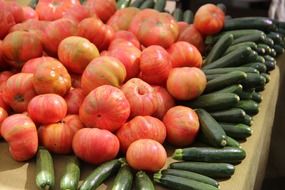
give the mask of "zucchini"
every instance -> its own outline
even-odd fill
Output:
[[[155,4],[153,0],[145,0],[140,6],[139,8],[142,9],[153,8]]]
[[[199,118],[200,125],[201,129],[201,131],[203,134],[208,140],[210,144],[211,145],[217,147],[224,147],[226,144],[226,135],[223,129],[215,119],[206,111],[202,109],[197,109],[196,112]]]
[[[281,46],[276,44],[276,45],[273,46],[274,50],[276,51],[277,55],[283,54],[284,52],[284,48]]]
[[[252,129],[248,126],[244,124],[236,123],[238,124],[232,123],[219,123],[222,127],[226,133],[226,135],[235,139],[244,139],[250,137],[252,134]]]
[[[240,108],[246,112],[246,114],[250,115],[253,116],[251,115],[256,115],[259,111],[259,107],[258,103],[254,102],[256,101],[250,100],[241,100],[237,103],[236,107],[239,108]]]
[[[132,3],[131,4],[130,6],[132,7],[136,7],[139,8],[144,2],[146,0],[136,0]]]
[[[49,151],[43,147],[39,147],[36,158],[36,170],[37,168],[36,175],[36,184],[39,189],[43,190],[47,190],[54,189],[55,185],[55,179],[54,172],[53,159]]]
[[[262,102],[262,98],[261,94],[255,91],[254,91],[252,95],[252,100],[253,100],[258,103]]]
[[[188,171],[179,170],[175,169],[165,169],[161,171],[162,176],[163,175],[169,175],[181,177],[194,180],[197,181],[207,184],[217,187],[219,187],[219,182],[214,179],[211,178],[204,175],[203,175],[196,173]]]
[[[131,0],[118,0],[117,3],[117,9],[120,9],[128,7],[130,4]]]
[[[274,44],[279,44],[280,45],[284,44],[284,42],[281,35],[279,33],[275,32],[269,32],[267,35],[267,37],[271,38],[274,42]]]
[[[256,49],[256,52],[260,55],[265,55],[266,54],[266,50],[264,48],[260,47]]]
[[[257,43],[257,47],[260,48],[264,48],[265,50],[265,54],[270,54],[271,50],[271,47],[266,44],[259,43],[258,45]]]
[[[238,84],[246,79],[247,75],[245,72],[240,71],[236,70],[222,75],[212,80],[208,81],[208,82],[204,91],[206,93],[221,89],[231,85]]]
[[[254,91],[253,89],[249,89],[247,90],[243,90],[237,93],[237,94],[240,98],[242,100],[247,100],[252,99],[252,95]]]
[[[266,79],[266,83],[268,83],[270,80],[270,75],[266,73],[261,73],[262,76]]]
[[[246,112],[243,109],[239,108],[233,108],[229,109],[215,112],[210,112],[210,114],[216,121],[221,122],[233,122],[238,123],[244,121],[245,119]]]
[[[247,114],[246,114],[244,119],[241,123],[246,125],[251,126],[253,122],[252,119],[252,117]]]
[[[112,190],[131,190],[132,186],[133,176],[131,169],[127,164],[123,164],[119,170],[119,171],[115,178],[112,188]]]
[[[100,165],[85,179],[80,187],[80,190],[94,190],[103,183],[103,181],[116,172],[117,172],[121,165],[121,161],[119,159],[115,159],[104,163]]]
[[[277,55],[277,53],[274,48],[272,48],[270,54],[269,55],[273,57],[276,57]]]
[[[257,69],[260,73],[263,73],[267,71],[266,65],[263,63],[255,62],[251,62],[249,63],[248,63],[244,65],[241,66],[245,67],[249,67]]]
[[[194,19],[194,15],[192,11],[188,9],[184,11],[183,16],[183,21],[189,23],[187,24],[192,24]]]
[[[154,173],[154,181],[159,184],[170,189],[189,190],[219,190],[218,188],[205,183],[204,183],[190,179],[185,178],[176,176],[169,175],[165,175],[160,173],[156,173],[155,175]]]
[[[224,13],[225,15],[227,10],[227,9],[225,4],[221,3],[218,3],[216,6],[220,8]]]
[[[235,39],[232,44],[234,45],[240,43],[251,41],[251,42],[255,42],[255,43],[257,42],[264,41],[266,37],[266,36],[267,35],[258,33],[255,33],[251,34],[243,36],[240,37]]]
[[[198,162],[174,162],[169,165],[169,168],[174,169],[189,171],[201,174],[215,179],[220,178],[227,178],[231,177],[234,173],[235,172],[235,168],[234,165],[227,163],[216,163]]]
[[[61,179],[60,182],[60,189],[63,190],[77,190],[78,184],[80,177],[80,168],[79,164],[80,164],[78,159],[76,156],[72,156],[67,159],[67,163],[64,174]]]
[[[154,7],[154,9],[160,12],[163,12],[165,8],[166,4],[166,0],[156,0]]]
[[[244,47],[249,47],[254,50],[258,49],[257,48],[257,44],[255,42],[247,41],[249,42],[245,42],[234,44],[236,45],[232,45],[226,50],[225,54],[229,54],[228,53],[233,51],[239,48]]]
[[[212,80],[217,78],[218,77],[222,76],[224,74],[209,74],[211,75],[206,75],[207,82],[211,81]]]
[[[217,91],[213,92],[214,93],[234,93],[238,95],[243,89],[242,85],[238,84],[233,85],[229,86]]]
[[[274,42],[271,38],[267,37],[266,36],[263,40],[262,38],[262,42],[270,47],[273,47],[274,46]]]
[[[235,71],[241,71],[247,73],[258,73],[260,72],[256,69],[251,67],[246,67],[242,66],[244,67],[231,67],[221,68],[211,69],[203,71],[206,75],[217,74],[222,74],[229,73]]]
[[[154,184],[153,183],[146,173],[143,171],[139,171],[136,173],[135,180],[135,184],[136,190],[155,190]]]
[[[277,63],[276,62],[275,58],[269,55],[264,55],[266,56],[263,56],[265,60],[265,61],[269,61],[273,62]]]
[[[183,20],[183,13],[182,9],[178,8],[175,8],[172,14],[176,21],[178,22]]]
[[[228,148],[229,147],[241,148],[240,143],[234,139],[228,136],[226,138]]]
[[[276,64],[275,60],[274,62],[270,61],[265,61],[264,65],[265,63],[267,70],[267,72],[269,72],[275,69],[276,65]]]
[[[266,80],[261,74],[253,73],[247,73],[247,78],[241,83],[244,88],[255,88],[257,86],[261,85],[265,85]]]

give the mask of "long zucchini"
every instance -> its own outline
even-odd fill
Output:
[[[77,190],[78,184],[80,177],[80,167],[79,165],[80,163],[77,157],[73,156],[72,156],[67,159],[67,164],[65,170],[65,172],[60,181],[60,189],[63,190]]]
[[[221,123],[220,121],[219,125],[220,124],[226,133],[226,135],[231,137],[235,139],[245,139],[251,136],[253,129],[248,126],[244,124],[242,124],[236,123],[238,124],[232,123]]]
[[[234,123],[244,122],[246,118],[246,113],[243,109],[239,108],[231,108],[231,109],[220,111],[214,112],[210,112],[210,115],[214,118],[219,122],[236,122]]]
[[[153,183],[146,173],[143,171],[139,171],[136,173],[135,180],[135,184],[136,190],[155,190],[154,184]]]

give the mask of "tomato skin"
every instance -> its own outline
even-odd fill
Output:
[[[8,114],[6,110],[0,106],[0,139],[2,137],[1,132],[1,126],[3,122],[8,116]]]
[[[37,131],[36,127],[34,123],[29,117],[24,114],[15,114],[6,118],[3,122],[1,128],[1,133],[4,139],[8,142],[9,146],[9,151],[11,154],[13,159],[17,161],[25,161],[30,159],[34,157],[36,154],[38,147],[38,138]]]
[[[191,145],[194,141],[199,131],[199,120],[198,116],[194,110],[188,107],[182,106],[176,106],[169,109],[163,118],[163,123],[165,124],[167,132],[167,141],[171,144],[180,147],[185,147]]]
[[[6,69],[8,65],[7,63],[6,65],[6,61],[5,63],[2,47],[3,49],[3,43],[1,39],[0,41],[0,69],[2,70],[6,70]]]
[[[48,149],[50,151],[54,153],[61,154],[67,154],[72,152],[72,141],[75,133],[80,129],[84,127],[81,121],[80,120],[78,115],[67,115],[63,120],[57,123],[56,123],[45,125],[40,126],[38,130],[39,135],[39,139],[42,145]]]
[[[132,32],[121,30],[123,31],[117,31],[115,34],[114,38],[109,47],[109,50],[112,49],[112,45],[116,47],[114,44],[116,44],[115,41],[116,40],[126,40],[128,42],[132,42],[130,43],[136,47],[136,48],[140,49],[140,43],[136,37]],[[123,42],[125,41],[120,41]]]
[[[15,1],[9,1],[5,2],[6,4],[6,9],[7,9],[12,13],[16,23],[19,23],[23,21],[24,19],[24,15],[22,7]]]
[[[77,23],[78,23],[82,20],[90,16],[88,9],[84,6],[80,5],[82,4],[77,4],[75,5],[74,5],[67,10],[64,14],[63,18],[68,18],[72,20]]]
[[[52,57],[47,56],[44,56],[40,57],[31,59],[24,63],[24,64],[21,70],[22,73],[30,73],[34,74],[35,73],[38,66],[44,62],[51,61],[56,61],[56,59]]]
[[[163,146],[159,143],[151,139],[141,139],[132,143],[128,149],[126,154],[126,158],[129,165],[133,168],[137,170],[143,170],[153,172],[160,171],[158,170],[162,169],[166,162],[167,156],[166,151]]]
[[[143,116],[147,115],[151,115],[156,111],[157,105],[154,89],[147,83],[142,80],[138,78],[133,78],[129,80],[121,87],[121,89],[124,93],[130,104],[131,110],[131,117],[137,116],[139,115]]]
[[[88,93],[94,89],[100,86],[105,85],[111,85],[117,87],[119,87],[124,81],[126,77],[126,70],[124,65],[117,59],[113,57],[109,56],[100,56],[89,63],[82,75],[81,80],[81,86],[85,93]]]
[[[81,121],[88,127],[92,127],[109,130],[109,131],[113,132],[119,129],[127,120],[130,114],[130,105],[123,92],[119,89],[115,87],[108,85],[104,85],[99,87],[98,87],[90,92],[85,98],[83,102],[80,107],[79,114]]]
[[[67,113],[70,114],[78,114],[79,112],[80,105],[81,105],[86,95],[85,95],[84,91],[80,88],[71,88],[64,97],[65,101],[66,99],[67,107]]]
[[[81,88],[81,75],[79,74],[74,74],[72,73],[70,74],[71,78],[72,87],[75,88]]]
[[[39,20],[39,17],[37,12],[32,8],[28,6],[24,6],[22,7],[23,13],[23,21],[31,19]]]
[[[9,30],[12,26],[16,24],[13,14],[6,8],[6,4],[5,2],[1,0],[0,3],[0,21],[1,19],[0,26],[0,39],[2,39],[8,34]]]
[[[224,18],[225,16],[223,11],[215,5],[213,4],[207,3],[209,4],[205,4],[198,9],[194,16],[194,24],[197,29],[204,35],[210,35],[215,34],[222,30],[222,29],[224,25]]]
[[[191,100],[201,95],[205,88],[207,82],[206,77],[202,70],[198,68],[194,67],[181,67],[177,68],[173,68],[171,71],[167,80],[167,89],[170,94],[175,98],[179,100]]]
[[[72,144],[73,150],[76,156],[85,161],[92,164],[100,164],[107,161],[114,159],[117,155],[119,151],[119,146],[120,146],[118,138],[113,134],[109,131],[96,128],[84,128],[77,131],[74,136]]]
[[[188,23],[183,21],[178,21],[180,22],[177,22],[179,30],[179,37],[180,35],[189,25]]]
[[[28,107],[28,113],[34,122],[42,124],[48,124],[55,123],[61,120],[66,116],[67,110],[67,105],[64,99],[60,96],[56,94],[45,94],[36,96],[29,102]]]
[[[182,41],[175,42],[177,43],[172,44],[168,50],[172,64],[173,67],[194,67],[201,68],[202,64],[202,56],[198,49],[193,45],[190,44],[190,43]]]
[[[142,51],[142,54],[140,60],[140,78],[141,78],[148,83],[151,84],[163,85],[165,82],[172,67],[172,65],[169,54],[168,53],[165,49],[161,47],[156,45],[153,45],[146,48]]]
[[[152,139],[162,144],[164,141],[166,137],[166,129],[163,123],[158,119],[151,116],[137,116],[132,119],[126,123],[118,130],[116,134],[120,142],[120,144],[122,152],[126,152],[129,146],[135,141],[139,139]]]

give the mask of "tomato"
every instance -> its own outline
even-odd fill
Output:
[[[73,21],[77,22],[77,23],[86,18],[90,16],[88,9],[84,6],[80,5],[82,4],[77,4],[75,5],[74,5],[65,12],[63,17],[66,18],[72,19]]]
[[[89,10],[89,11],[91,15],[95,13],[103,22],[107,22],[110,17],[116,12],[116,1],[114,0],[87,0],[84,4]]]
[[[20,113],[21,112],[25,112],[27,109],[28,104],[31,99],[35,96],[36,96],[36,93],[33,87],[33,74],[29,73],[19,73],[10,77],[6,82],[6,84],[3,91],[2,96],[5,102],[6,103],[16,112]]]
[[[6,4],[6,9],[10,11],[12,13],[16,23],[19,23],[23,21],[24,19],[24,15],[22,7],[19,5],[17,1],[9,1],[5,2]]]
[[[53,93],[58,94],[62,96],[66,94],[70,88],[71,86],[71,78],[68,72],[61,62],[60,62],[55,59],[54,60],[50,59],[43,59],[43,61],[36,69],[34,73],[33,81],[33,85],[35,90],[38,94]]]
[[[164,87],[159,86],[155,86],[153,87],[156,95],[157,104],[157,108],[153,116],[158,118],[161,119],[162,119],[164,115],[168,110],[169,109],[175,105],[175,102],[173,98]]]
[[[197,30],[193,24],[191,24],[187,26],[180,34],[177,41],[184,41],[189,43],[193,45],[202,53],[204,52],[204,41],[203,37],[199,31]]]
[[[205,4],[198,9],[194,16],[194,24],[197,29],[204,35],[212,35],[217,33],[221,31],[224,25],[225,16],[223,11],[218,7],[216,5],[208,3],[209,4]]]
[[[0,21],[1,19],[0,26],[0,39],[2,39],[8,34],[9,30],[12,26],[16,24],[13,14],[8,10],[7,10],[5,2],[1,0],[0,3]]]
[[[81,86],[84,91],[84,92],[88,93],[92,90],[102,85],[111,85],[117,87],[119,87],[124,81],[126,77],[126,70],[124,65],[117,59],[113,57],[109,56],[100,56],[89,63],[82,75],[81,80]]]
[[[115,30],[113,31],[128,30],[130,24],[133,18],[136,14],[140,12],[140,9],[139,9],[135,7],[126,7],[128,8],[124,8],[117,11],[111,16],[107,23],[109,25]]]
[[[38,147],[38,138],[37,131],[36,127],[34,123],[29,117],[24,114],[15,114],[6,118],[3,122],[1,128],[1,133],[4,139],[8,142],[9,146],[9,151],[11,154],[13,159],[17,161],[24,161],[28,160],[32,158],[36,155]]]
[[[108,50],[119,49],[117,48],[126,47],[132,47],[130,48],[135,47],[138,49],[141,49],[136,47],[138,46],[135,46],[132,42],[125,39],[119,39],[121,38],[117,39],[112,40],[112,41],[109,46]]]
[[[116,134],[120,142],[122,152],[126,152],[131,143],[139,139],[152,139],[162,144],[164,141],[166,137],[166,129],[163,123],[163,122],[158,119],[151,116],[137,116],[132,119],[126,123],[118,130]]]
[[[56,20],[60,18],[62,18],[66,11],[70,9],[72,6],[80,4],[80,1],[78,0],[39,0],[39,2],[37,4],[35,9],[39,16],[40,20],[46,20],[51,21]]]
[[[81,75],[79,74],[74,74],[72,73],[70,74],[71,78],[72,87],[75,88],[81,88]]]
[[[113,132],[119,129],[127,120],[130,114],[130,105],[123,92],[119,89],[115,87],[108,85],[105,85],[98,87],[90,92],[86,97],[80,107],[79,114],[81,121],[88,127],[92,127],[109,130],[109,131]]]
[[[180,41],[173,44],[172,44],[168,50],[172,64],[173,67],[196,67],[201,68],[203,59],[201,54],[197,48],[189,43],[184,41]]]
[[[198,116],[194,110],[188,107],[182,106],[176,106],[169,109],[163,118],[163,123],[165,124],[167,132],[167,141],[171,144],[176,146],[183,147],[191,145],[194,141],[199,131],[199,120]]]
[[[4,102],[3,98],[3,94],[1,93],[0,93],[0,107],[6,110],[7,111],[9,111],[10,107]]]
[[[67,154],[72,152],[72,141],[75,134],[78,130],[84,127],[81,121],[80,120],[78,115],[67,115],[63,120],[57,123],[56,123],[45,125],[40,126],[38,130],[39,135],[39,139],[42,145],[48,149],[50,151],[54,153],[61,154]]]
[[[28,110],[27,110],[29,115],[35,123],[36,122],[42,124],[48,124],[55,123],[63,119],[65,116],[67,112],[67,105],[64,99],[60,96],[56,94],[42,94],[44,95],[39,95],[34,97],[29,103],[28,106]]]
[[[114,39],[111,43],[109,47],[109,51],[111,48],[112,50],[111,45],[114,44],[114,41],[119,39],[121,40],[125,40],[132,43],[132,46],[133,44],[136,48],[140,49],[140,45],[141,47],[140,43],[136,37],[132,32],[121,30],[123,31],[117,31],[115,34]]]
[[[1,72],[0,73],[0,84],[1,86],[3,82],[4,83],[9,79],[7,78],[11,77],[14,73],[10,71],[3,71]]]
[[[175,98],[179,100],[191,100],[201,95],[203,92],[206,86],[207,82],[206,77],[202,70],[198,68],[194,67],[181,67],[179,68],[173,68],[171,71],[167,80],[167,89],[170,94]]]
[[[170,14],[164,13],[159,13],[158,11],[151,9],[145,9],[136,14],[135,16],[132,20],[132,21],[129,27],[129,31],[133,32],[141,43],[145,46],[155,45],[159,45],[165,48],[168,48],[171,44],[175,42],[179,34],[177,22],[175,20]]]
[[[35,34],[24,31],[16,31],[11,33],[10,33],[4,38],[3,43],[3,52],[5,60],[11,65],[16,68],[21,68],[24,63],[25,62],[32,58],[38,57],[42,55],[43,51],[41,42],[40,40]]]
[[[24,63],[23,68],[22,66],[21,72],[26,73],[30,73],[34,74],[36,71],[37,67],[43,63],[44,62],[52,61],[56,61],[56,59],[52,57],[47,56],[44,56],[40,57],[31,59]]]
[[[67,104],[67,113],[70,114],[78,114],[79,112],[80,105],[81,105],[86,95],[85,94],[81,88],[71,88],[64,97],[65,100]]]
[[[12,27],[10,28],[10,32],[19,31],[32,31],[36,33],[37,33],[38,37],[42,40],[42,36],[45,29],[49,22],[48,21],[44,21],[33,19],[29,19],[21,23],[16,24]]]
[[[156,141],[155,141],[151,139],[141,139],[132,143],[128,149],[126,154],[126,158],[129,165],[133,168],[137,170],[143,170],[147,171],[154,172],[158,171],[163,168],[166,162],[167,156],[166,151],[162,145]]]
[[[189,25],[188,23],[183,21],[178,21],[180,22],[177,22],[179,30],[179,37],[180,35]]]
[[[7,68],[8,64],[6,64],[6,61],[5,63],[2,47],[3,49],[3,43],[0,39],[0,68],[1,70],[5,70]]]
[[[39,18],[39,17],[36,11],[32,8],[28,6],[24,6],[22,7],[23,13],[23,20],[26,21],[24,20],[34,19],[38,20]]]
[[[98,50],[94,44],[93,44],[88,40],[84,38],[76,36],[70,36],[72,37],[68,37],[61,41],[58,48],[58,55],[59,59],[65,66],[71,72],[80,74],[84,71],[86,67],[94,58],[99,57],[99,53]]]
[[[159,46],[155,45],[145,48],[142,52],[142,54],[140,60],[140,72],[141,70],[140,76],[143,80],[150,84],[164,84],[172,67],[172,65],[170,57],[167,51],[163,48]]]
[[[7,112],[4,108],[0,107],[0,138],[2,136],[1,133],[1,126],[3,121],[8,117],[8,113]]]
[[[130,104],[131,110],[131,115],[132,117],[140,115],[142,116],[147,115],[151,115],[156,111],[157,107],[156,97],[155,94],[154,90],[149,84],[138,78],[133,78],[129,80],[121,87],[121,88],[124,93]]]
[[[117,137],[109,131],[96,128],[84,128],[77,131],[74,136],[72,144],[72,147],[75,154],[77,156],[81,159],[92,164],[100,164],[107,161],[114,159],[117,155],[119,151],[119,141]]]

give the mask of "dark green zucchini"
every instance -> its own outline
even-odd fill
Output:
[[[112,190],[131,190],[132,186],[133,179],[133,175],[131,169],[127,164],[123,164],[119,170],[115,178],[112,188]]]
[[[247,67],[241,66],[243,67],[230,67],[222,68],[210,69],[203,71],[206,75],[217,74],[224,74],[229,73],[235,71],[241,71],[247,73],[258,73],[260,72],[256,69],[251,67]]]
[[[182,9],[178,8],[175,8],[172,14],[176,21],[178,21],[178,22],[183,20],[183,13]]]
[[[184,11],[183,16],[183,21],[189,23],[187,24],[192,24],[194,19],[194,15],[192,11],[188,9]]]
[[[136,173],[135,180],[135,189],[138,190],[155,190],[154,184],[153,183],[146,173],[143,171],[139,171]]]
[[[258,48],[264,48],[265,50],[265,54],[270,54],[271,50],[271,47],[266,44],[259,43],[258,45],[257,43]]]
[[[144,2],[146,0],[136,0],[132,3],[131,3],[130,7],[135,7],[139,8]]]
[[[261,73],[262,76],[266,79],[266,83],[268,83],[270,80],[270,75],[266,73]]]
[[[242,85],[245,89],[254,88],[257,86],[261,85],[265,85],[266,81],[266,80],[261,74],[253,73],[247,73],[247,78],[241,83]]]
[[[246,113],[243,109],[239,108],[231,108],[231,109],[220,111],[214,112],[210,112],[210,114],[216,121],[221,122],[233,122],[237,123],[244,122]]]
[[[156,0],[155,4],[154,9],[160,12],[163,12],[165,8],[166,4],[166,0]]]
[[[229,86],[217,91],[213,92],[214,93],[234,93],[238,95],[242,90],[243,92],[243,88],[242,85],[238,84],[233,85]]]
[[[252,99],[252,95],[254,91],[254,89],[246,89],[248,90],[243,90],[237,93],[237,94],[240,98],[242,100],[248,100]]]
[[[152,0],[145,0],[140,6],[139,8],[141,9],[154,8],[155,2]]]
[[[276,45],[273,46],[274,50],[276,51],[277,55],[283,54],[285,50],[284,49],[282,46],[276,44]]]
[[[271,38],[274,42],[274,44],[276,44],[280,45],[284,44],[284,42],[281,35],[279,33],[275,32],[269,32],[267,35],[267,37]]]
[[[250,100],[240,100],[236,105],[237,108],[240,108],[246,112],[246,114],[250,115],[253,116],[251,115],[256,115],[259,111],[259,107],[258,103],[254,102],[256,101]]]
[[[262,38],[262,42],[270,47],[273,47],[274,46],[274,42],[271,38],[267,37],[263,39]]]
[[[228,136],[226,138],[228,148],[229,147],[241,148],[241,146],[239,142],[232,138]]]
[[[219,124],[220,124],[226,133],[226,135],[235,139],[245,139],[251,136],[252,134],[252,128],[247,125],[238,123],[224,123],[220,122]]]
[[[245,67],[251,67],[256,69],[261,73],[263,73],[267,71],[267,67],[266,67],[265,63],[253,62],[248,63],[241,66]]]
[[[250,126],[254,123],[253,122],[252,117],[247,114],[246,114],[244,120],[240,123]]]
[[[77,190],[78,186],[78,184],[80,177],[80,162],[78,158],[74,156],[72,156],[67,159],[67,163],[64,174],[61,178],[60,183],[60,189],[63,190]]]
[[[275,69],[276,65],[276,61],[272,62],[273,61],[265,61],[264,65],[265,63],[267,70],[267,72],[269,72]]]
[[[245,42],[234,44],[236,45],[231,45],[225,52],[225,54],[229,54],[228,53],[233,51],[239,48],[244,47],[249,47],[253,50],[257,50],[257,44],[255,42],[247,41],[249,42]]]
[[[263,56],[266,61],[268,61],[275,62],[276,64],[276,62],[275,58],[269,55],[264,55],[266,56]]]
[[[255,33],[251,34],[239,37],[235,39],[232,43],[233,45],[245,42],[249,42],[247,41],[258,43],[256,42],[264,41],[266,37],[266,36],[267,35],[258,33]]]
[[[252,95],[252,100],[253,100],[258,103],[260,103],[262,100],[262,95],[259,93],[255,91],[254,91]]]
[[[270,54],[269,55],[273,57],[276,57],[277,55],[277,53],[274,48],[272,48]]]

